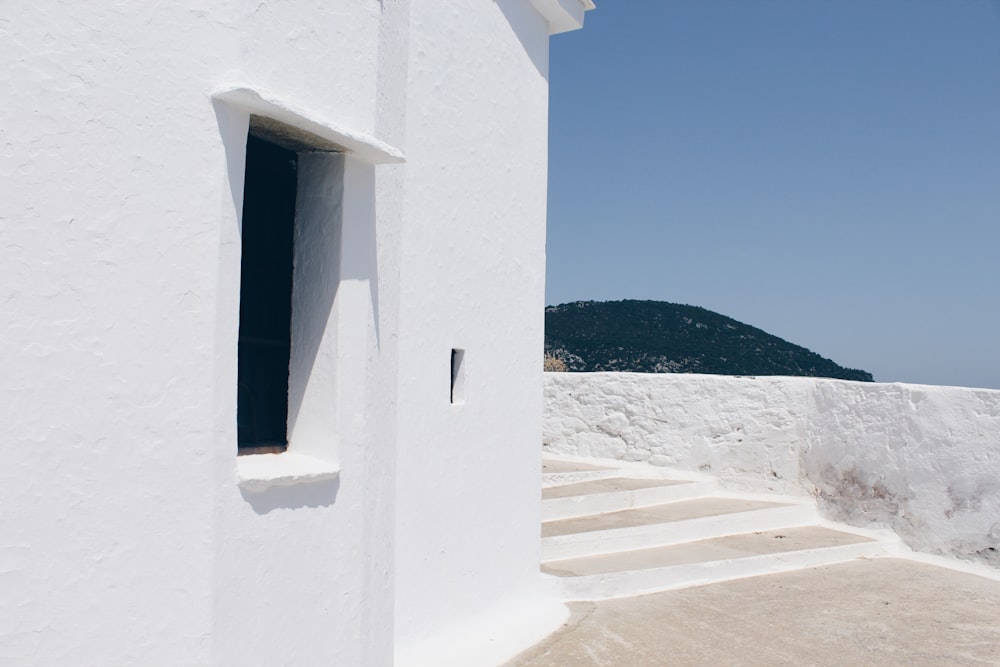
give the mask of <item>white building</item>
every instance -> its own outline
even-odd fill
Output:
[[[0,474],[0,663],[14,665],[379,665],[417,663],[456,638],[456,622],[472,634],[498,613],[545,632],[537,571],[549,33],[580,27],[591,0],[268,0],[250,3],[122,3],[47,1],[6,6],[0,26],[4,102],[0,107],[0,310],[3,358],[0,410],[8,434]]]

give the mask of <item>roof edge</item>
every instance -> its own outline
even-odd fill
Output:
[[[549,34],[552,35],[583,28],[585,12],[595,8],[594,0],[530,0],[531,5],[544,17],[549,26]]]

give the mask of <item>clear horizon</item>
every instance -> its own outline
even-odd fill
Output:
[[[886,0],[877,4],[861,0],[674,0],[670,2],[605,0],[588,13],[584,30],[553,37],[550,58],[550,137],[547,305],[582,300],[649,299],[700,306],[759,328],[846,366],[873,372],[876,381],[1000,388],[1000,1]]]

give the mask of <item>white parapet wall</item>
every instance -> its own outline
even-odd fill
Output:
[[[938,386],[866,383],[809,378],[610,373],[546,373],[544,447],[548,453],[610,458],[713,473],[732,487],[814,495],[828,517],[859,525],[874,523],[890,526],[914,549],[981,560],[1000,566],[1000,391]]]

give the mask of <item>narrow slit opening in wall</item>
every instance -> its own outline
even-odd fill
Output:
[[[464,350],[460,349],[451,349],[451,371],[450,402],[453,404],[460,404],[464,403],[465,382],[464,373]]]
[[[238,453],[278,453],[287,449],[288,390],[291,331],[293,264],[293,245],[297,183],[297,153],[251,133],[247,140],[242,226],[242,247],[238,347],[238,404],[237,409]]]

